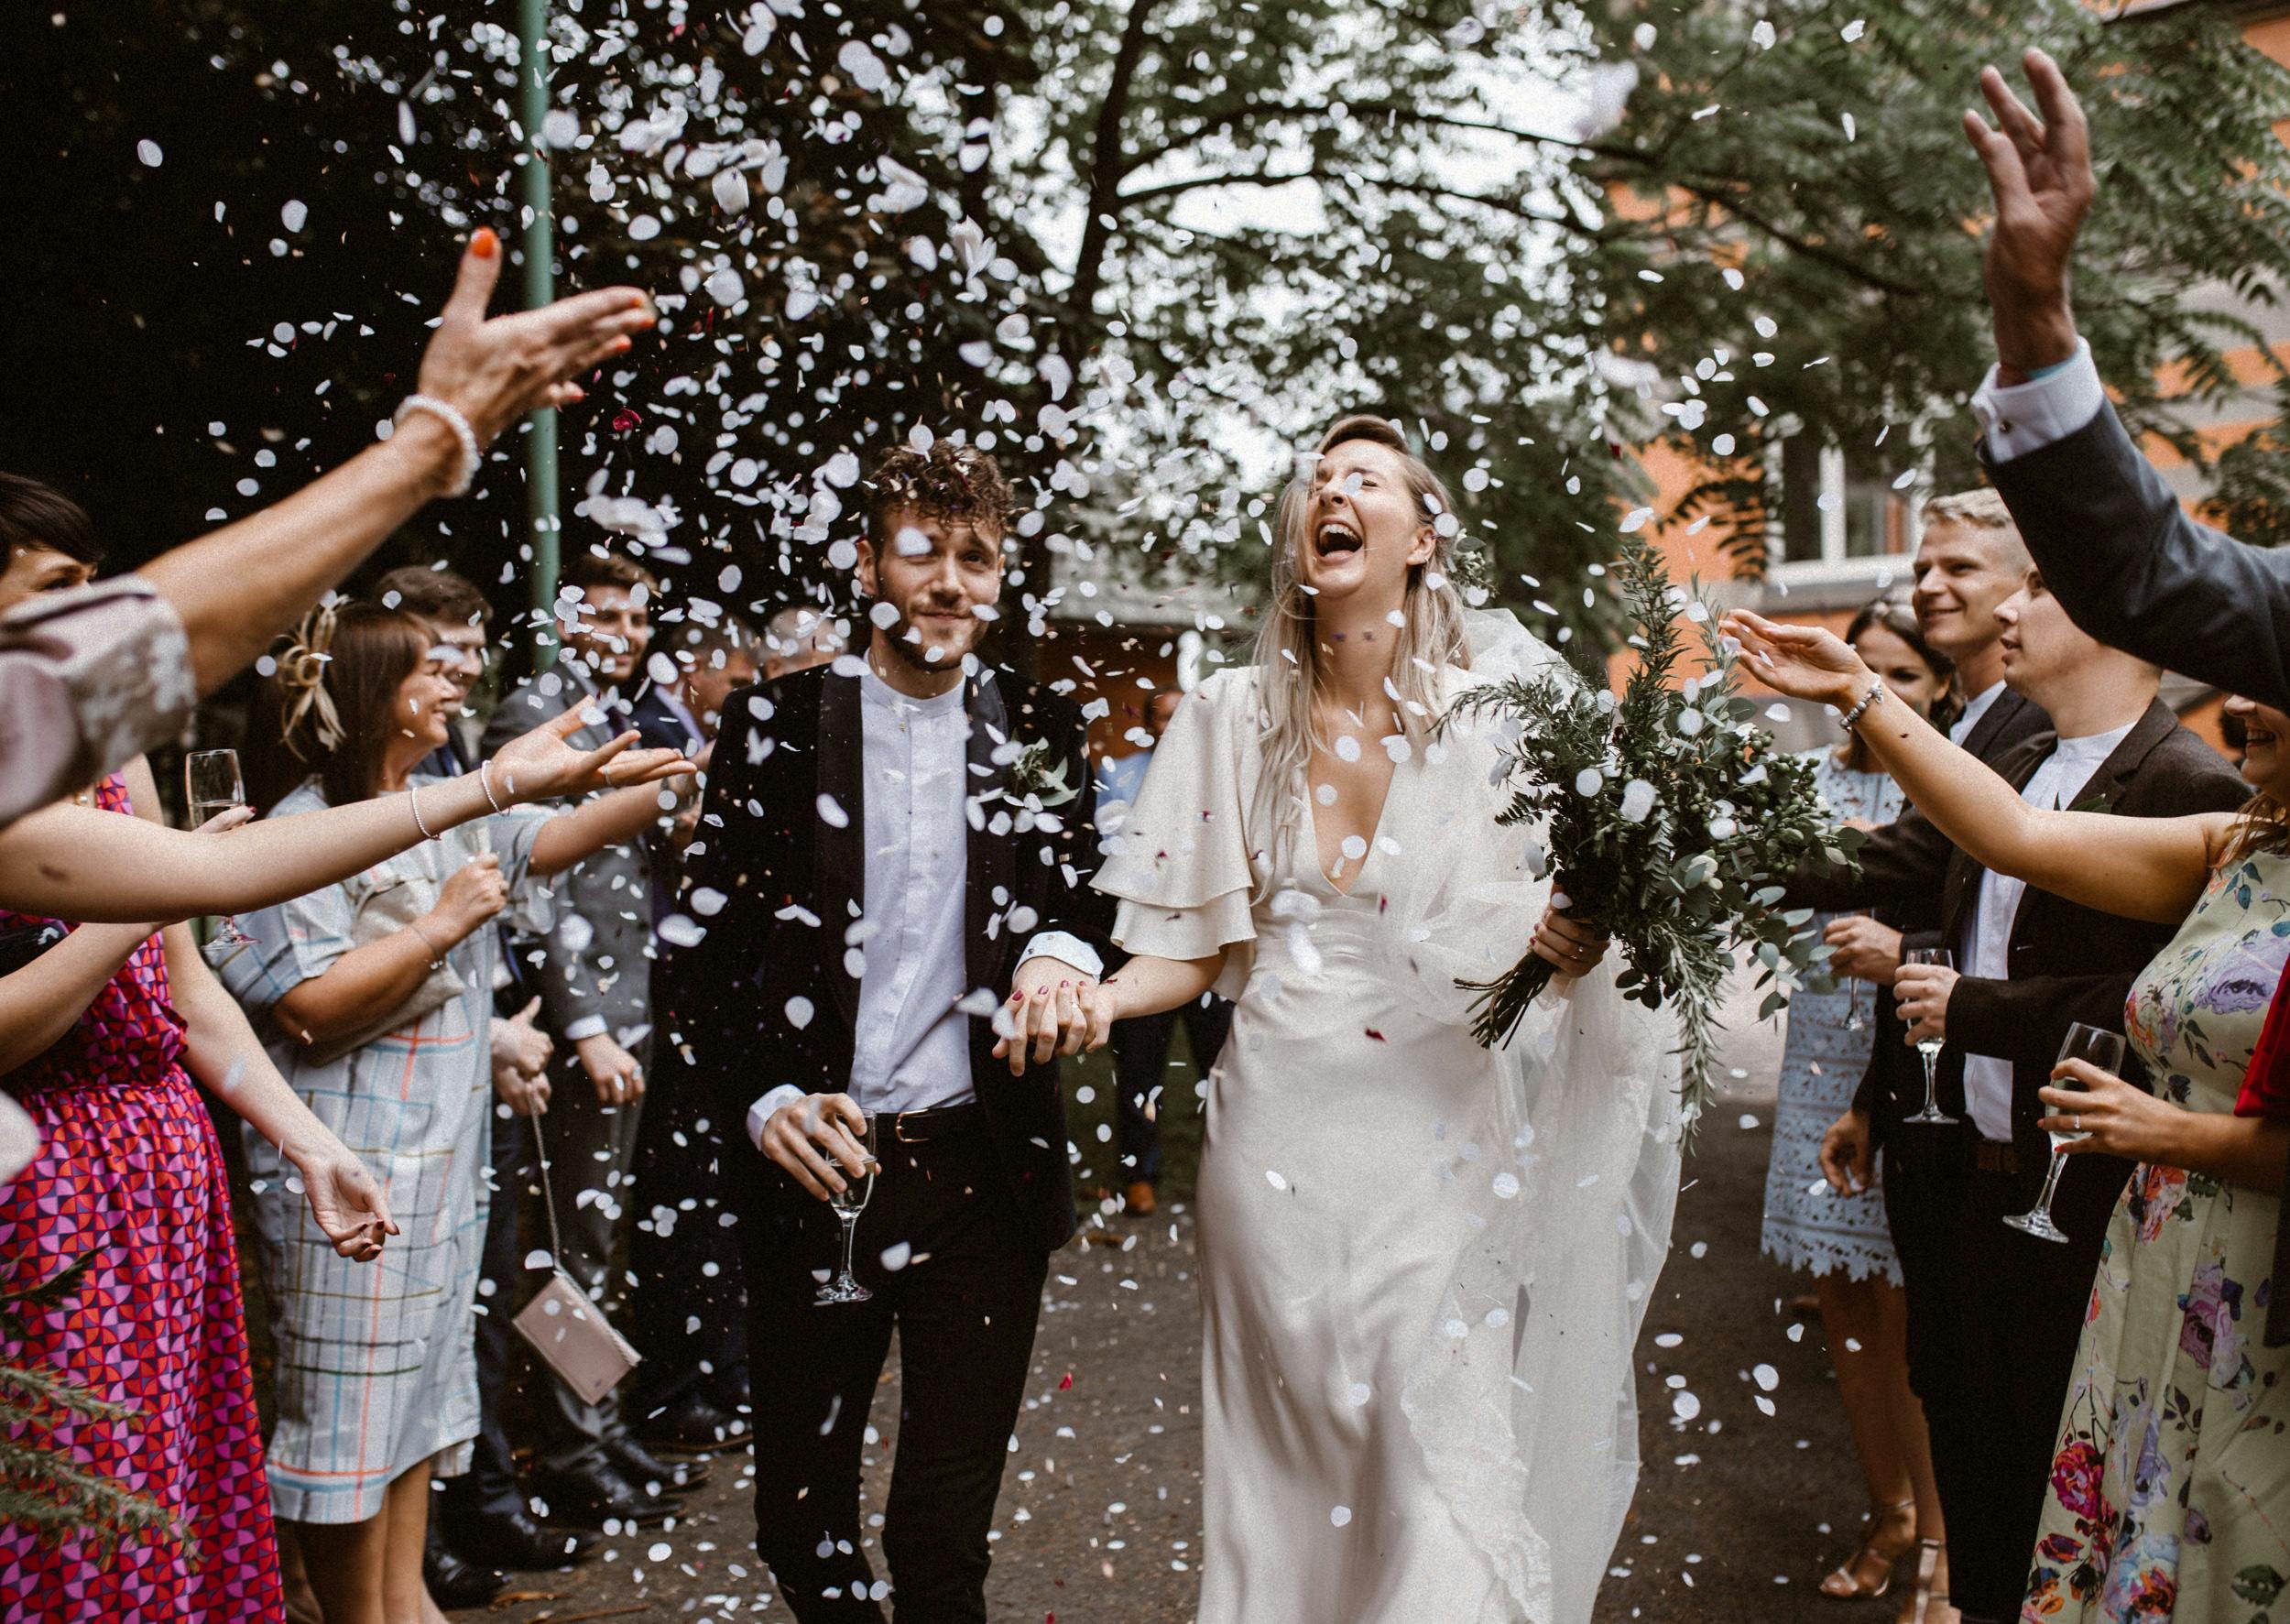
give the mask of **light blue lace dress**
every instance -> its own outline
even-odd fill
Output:
[[[1761,1251],[1790,1268],[1821,1275],[1843,1269],[1856,1281],[1878,1271],[1896,1286],[1903,1278],[1889,1232],[1881,1189],[1875,1182],[1860,1196],[1838,1197],[1827,1192],[1817,1157],[1825,1130],[1848,1107],[1866,1070],[1873,1041],[1874,990],[1867,985],[1842,981],[1832,993],[1800,992],[1790,1003],[1764,1202]],[[1888,824],[1899,815],[1905,798],[1885,773],[1849,771],[1838,766],[1835,751],[1826,747],[1807,754],[1816,762],[1819,790],[1835,817]],[[1816,930],[1836,915],[1820,915],[1814,921]]]

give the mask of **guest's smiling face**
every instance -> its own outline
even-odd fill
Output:
[[[1933,522],[1925,531],[1915,557],[1914,607],[1928,641],[1960,663],[1988,648],[2001,634],[1994,610],[2020,588],[2024,561],[2011,532],[1949,521]]]
[[[2012,691],[2042,703],[2046,692],[2061,692],[2060,683],[2074,683],[2078,670],[2087,670],[2102,646],[2074,625],[2056,598],[2048,592],[2040,572],[2032,569],[2025,572],[2023,587],[2003,601],[1994,612],[2001,629],[2000,636],[2005,677]]]
[[[1395,448],[1365,440],[1346,441],[1319,456],[1312,471],[1301,534],[1289,540],[1297,550],[1297,577],[1323,605],[1358,597],[1396,607],[1404,599],[1410,570],[1431,560],[1437,542],[1432,521],[1409,485],[1404,455]]]
[[[649,589],[605,583],[584,588],[571,619],[563,625],[563,643],[602,686],[625,688],[634,681],[649,645]]]
[[[2247,736],[2241,772],[2248,783],[2286,803],[2290,803],[2290,714],[2236,694],[2226,701],[2225,713],[2241,722]]]
[[[448,742],[448,719],[458,708],[453,681],[427,660],[400,681],[393,708],[398,736],[409,745],[420,745],[422,756]]]

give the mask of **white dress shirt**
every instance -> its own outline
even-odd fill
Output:
[[[1951,742],[1960,746],[2003,692],[2006,683],[2001,680],[1969,700],[1962,714],[1951,725],[1948,735]]]
[[[2000,463],[2034,452],[2081,430],[2098,415],[2106,396],[2087,341],[2079,339],[2076,355],[2064,365],[2025,383],[2008,387],[1998,382],[1998,367],[1991,366],[1971,403],[1992,460]]]
[[[2011,977],[2010,943],[2025,883],[1992,870],[1984,871],[1971,918],[1967,921],[1962,974],[1985,979],[2006,980]],[[2095,773],[2137,724],[2133,723],[2105,733],[2061,740],[2032,776],[2023,792],[2023,801],[2044,811],[2074,804]],[[1964,1077],[1968,1109],[1984,1139],[2008,1142],[2012,1137],[2012,1065],[2003,1059],[1967,1052]]]
[[[865,838],[862,918],[848,927],[850,943],[863,956],[853,1068],[846,1092],[869,1117],[960,1105],[975,1098],[969,1050],[966,943],[970,720],[961,684],[927,700],[901,695],[869,669],[860,675]],[[1021,958],[1055,957],[1094,978],[1102,973],[1102,960],[1086,943],[1065,932],[1042,932],[1030,939]],[[771,1115],[807,1091],[786,1083],[757,1100],[747,1114],[748,1137],[758,1145]]]

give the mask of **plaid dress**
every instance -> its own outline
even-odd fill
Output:
[[[278,1624],[284,1618],[224,1162],[205,1105],[180,1063],[185,1034],[170,1005],[162,942],[156,933],[141,944],[60,1041],[4,1080],[39,1128],[39,1155],[0,1195],[0,1290],[14,1294],[49,1282],[84,1257],[89,1264],[74,1288],[51,1307],[24,1313],[26,1336],[0,1341],[0,1358],[56,1370],[98,1397],[132,1408],[123,1421],[65,1421],[50,1435],[56,1449],[177,1513],[190,1542],[136,1538],[99,1564],[77,1539],[43,1550],[22,1526],[0,1524],[0,1619],[15,1624]],[[100,808],[133,815],[124,780],[114,775],[96,790]],[[0,929],[34,921],[0,910]]]
[[[476,1284],[487,1211],[491,1109],[490,1022],[499,932],[480,929],[453,949],[450,957],[463,991],[414,1022],[322,1065],[268,1018],[278,1000],[352,950],[360,900],[388,886],[438,887],[481,849],[496,850],[510,887],[520,887],[541,816],[510,813],[459,827],[327,889],[238,917],[252,943],[224,954],[216,968],[248,1013],[287,1082],[383,1183],[400,1235],[389,1240],[378,1263],[350,1262],[336,1256],[274,1149],[251,1131],[245,1136],[278,1348],[276,1422],[269,1442],[269,1487],[277,1514],[291,1520],[334,1524],[365,1521],[379,1512],[389,1483],[432,1456],[439,1477],[464,1472],[480,1422],[474,1343]],[[325,805],[314,780],[289,795],[269,815],[293,816]]]

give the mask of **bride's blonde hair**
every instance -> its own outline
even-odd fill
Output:
[[[1314,725],[1314,703],[1325,684],[1313,595],[1303,589],[1299,563],[1310,535],[1314,469],[1300,468],[1282,491],[1276,512],[1270,601],[1256,646],[1263,762],[1258,828],[1280,833],[1288,829],[1314,749],[1321,744]],[[1445,665],[1469,666],[1463,600],[1451,576],[1460,528],[1448,490],[1392,421],[1365,414],[1344,417],[1325,432],[1316,450],[1321,458],[1347,441],[1363,441],[1399,452],[1406,485],[1435,541],[1431,559],[1409,570],[1389,679],[1403,730],[1412,739],[1428,732],[1441,714],[1440,672]]]

